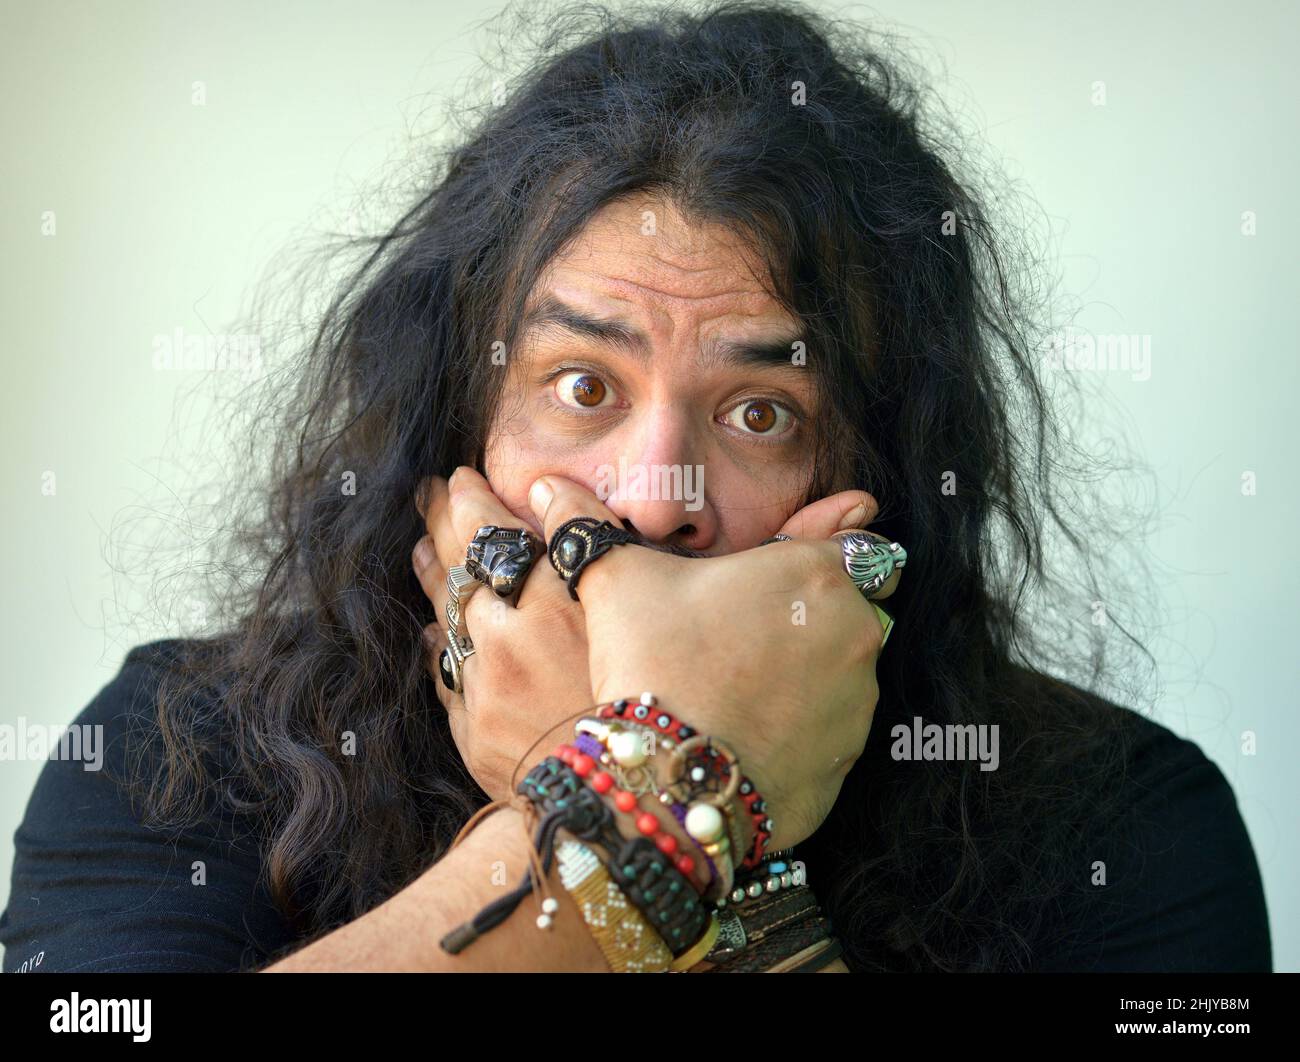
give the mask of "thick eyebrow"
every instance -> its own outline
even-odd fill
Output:
[[[524,318],[523,331],[551,327],[619,349],[644,362],[650,356],[650,343],[641,331],[619,321],[591,316],[563,302],[551,294],[539,299],[536,305]],[[753,341],[724,340],[706,342],[700,352],[702,369],[722,364],[746,367],[793,366],[794,344],[801,341],[802,335],[793,335],[788,339]]]

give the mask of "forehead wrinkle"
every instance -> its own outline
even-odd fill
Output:
[[[554,329],[624,351],[644,365],[653,351],[652,339],[637,327],[615,316],[607,317],[565,303],[553,290],[539,294],[536,305],[524,317],[525,334]],[[630,306],[647,305],[660,320],[670,343],[678,327],[673,310],[685,307],[692,315],[707,311],[702,308],[720,300],[740,300],[742,307],[728,308],[726,316],[760,317],[775,304],[765,289],[730,290],[704,295],[681,295],[626,276],[601,276],[602,295]],[[790,367],[792,344],[804,337],[802,323],[784,314],[779,323],[773,322],[777,337],[754,340],[703,338],[696,350],[700,369],[709,369],[720,366],[750,368]],[[700,272],[717,268],[711,265],[703,267]],[[733,270],[730,276],[741,279]],[[753,303],[761,301],[761,309]]]
[[[549,293],[540,298],[535,308],[525,315],[523,326],[525,334],[554,330],[592,340],[628,353],[641,362],[649,358],[651,346],[647,337],[638,329],[622,321],[590,314],[569,305]]]

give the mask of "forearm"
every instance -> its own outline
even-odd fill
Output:
[[[568,893],[559,882],[557,865],[553,862],[548,885],[559,906],[548,931],[536,926],[537,904],[527,896],[507,919],[454,956],[444,951],[438,943],[449,932],[472,918],[478,911],[519,884],[528,865],[528,844],[521,812],[504,807],[482,820],[460,843],[410,885],[373,910],[262,971],[273,972],[389,971],[398,972],[513,972],[518,971],[609,972],[609,968]]]

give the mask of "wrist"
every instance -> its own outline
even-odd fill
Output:
[[[646,692],[636,699],[622,698],[599,704],[593,709],[593,725],[646,731],[642,738],[655,737],[624,753],[614,753],[608,737],[601,733],[600,740],[626,769],[650,771],[655,780],[651,800],[658,798],[662,806],[652,809],[661,823],[671,818],[671,834],[679,840],[689,837],[691,848],[699,857],[730,865],[735,876],[751,868],[770,846],[772,822],[762,795],[745,775],[739,759],[726,738],[695,727],[662,708],[656,695]],[[685,814],[683,804],[694,812],[701,803],[716,808],[723,821],[707,824],[708,818],[689,826],[676,816]],[[638,806],[645,809],[646,803],[638,799]],[[721,877],[729,876],[724,866]]]

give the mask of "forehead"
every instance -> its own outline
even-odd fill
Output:
[[[589,309],[635,316],[652,329],[673,331],[679,326],[735,331],[796,329],[800,323],[769,290],[770,278],[765,262],[753,242],[722,224],[688,218],[670,201],[651,196],[620,200],[601,209],[546,267],[529,295],[526,314],[551,295]]]

